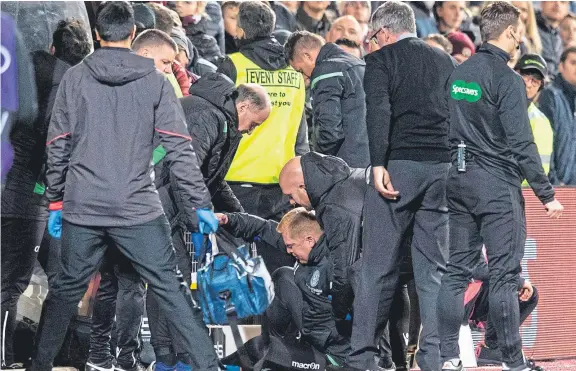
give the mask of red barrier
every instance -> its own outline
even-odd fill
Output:
[[[530,189],[525,189],[524,194],[526,201],[527,238],[523,263],[523,276],[531,281],[539,290],[540,301],[532,316],[526,320],[522,328],[522,337],[525,354],[538,360],[576,357],[576,343],[573,339],[576,335],[576,291],[574,285],[576,276],[576,188],[558,188],[556,197],[563,205],[565,209],[563,217],[558,220],[552,220],[547,217],[543,206]]]

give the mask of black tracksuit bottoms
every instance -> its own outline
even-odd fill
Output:
[[[94,227],[82,226],[63,221],[61,260],[63,269],[56,277],[54,287],[50,290],[43,307],[40,323],[38,328],[33,361],[29,371],[51,371],[52,363],[62,344],[70,321],[77,310],[77,305],[87,289],[90,279],[101,264],[107,249],[107,238],[111,240],[121,253],[129,259],[138,273],[149,285],[150,290],[159,298],[160,306],[181,336],[191,357],[193,370],[218,370],[218,364],[216,355],[206,327],[203,323],[201,309],[195,304],[178,268],[170,237],[170,227],[164,215],[155,219],[138,225],[118,227]]]
[[[496,329],[493,322],[489,320],[489,285],[487,284],[483,284],[475,300],[474,305],[470,318],[472,320],[486,323],[486,327],[484,341],[487,347],[494,349],[498,349],[498,341]],[[526,301],[519,301],[520,325],[524,322],[537,306],[539,299],[539,295],[536,286],[533,286],[534,291],[532,297]]]
[[[89,356],[88,361],[97,365],[107,365],[113,361],[110,341],[115,322],[116,335],[118,352],[116,358],[119,367],[125,369],[134,367],[138,359],[141,346],[139,339],[139,335],[144,309],[145,284],[128,259],[110,244],[100,268],[101,277],[93,308]],[[116,355],[116,348],[113,353]]]
[[[351,342],[352,350],[346,361],[350,366],[361,369],[377,369],[375,358],[378,353],[377,342],[388,321],[390,309],[398,284],[401,263],[403,242],[406,234],[413,224],[413,237],[411,248],[413,266],[423,328],[421,333],[420,348],[416,357],[422,371],[438,371],[440,358],[436,305],[442,277],[448,253],[448,214],[445,195],[449,163],[429,162],[420,162],[405,160],[390,160],[387,168],[393,185],[401,194],[396,201],[387,200],[380,196],[373,188],[369,187],[365,197],[363,240],[364,244],[358,286],[354,301],[354,317],[363,320],[354,321]]]
[[[161,309],[158,296],[152,292],[148,292],[146,299],[147,312],[151,335],[150,343],[154,349],[156,360],[171,366],[179,360],[189,364],[188,351],[177,330]],[[179,270],[180,270],[187,285],[189,287],[191,275],[191,257],[185,243],[184,234],[184,230],[176,225],[172,230],[172,239]],[[178,359],[165,358],[178,354]]]
[[[40,221],[28,219],[12,218],[3,217],[1,223],[1,322],[2,366],[10,366],[14,361],[14,352],[13,337],[16,326],[17,304],[21,294],[25,291],[30,282],[47,221]]]
[[[518,294],[519,279],[526,235],[524,201],[519,180],[504,181],[484,169],[473,161],[468,161],[466,172],[458,172],[456,165],[451,168],[447,184],[450,230],[450,252],[447,272],[443,277],[438,303],[438,310],[442,361],[459,358],[458,335],[464,312],[464,294],[472,274],[472,269],[478,261],[482,243],[486,248],[490,275],[489,288],[489,318],[496,330],[498,346],[502,352],[503,360],[509,367],[518,367],[524,363],[521,340],[519,332],[520,320]]]
[[[111,364],[114,355],[120,368],[132,368],[139,356],[141,345],[139,339],[139,332],[143,316],[145,287],[144,283],[128,259],[117,250],[110,239],[106,238],[107,250],[100,268],[101,277],[93,308],[89,356],[88,361],[97,365],[104,365]],[[48,283],[50,288],[54,286],[56,277],[62,270],[61,255],[62,241],[51,237],[46,229],[40,248],[38,259],[48,278]],[[116,344],[119,351],[116,357],[116,348],[111,353],[111,336],[115,326]]]

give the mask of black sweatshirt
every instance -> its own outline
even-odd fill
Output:
[[[457,68],[450,78],[449,89],[449,105],[451,117],[450,143],[454,154],[461,140],[466,144],[468,152],[481,167],[496,177],[513,185],[519,186],[525,177],[538,198],[545,204],[554,199],[554,191],[543,169],[540,157],[534,141],[527,110],[528,106],[524,82],[520,76],[507,66],[509,55],[501,49],[491,44],[484,44],[477,53]]]
[[[370,54],[366,58],[366,69],[364,77],[364,89],[366,94],[367,124],[371,162],[373,166],[386,166],[389,160],[438,161],[443,162],[450,162],[448,141],[449,117],[445,91],[447,81],[456,64],[449,55],[428,45],[415,37],[408,37]]]

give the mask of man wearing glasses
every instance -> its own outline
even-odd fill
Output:
[[[448,219],[445,189],[450,160],[448,141],[449,117],[445,86],[455,66],[450,56],[417,38],[414,13],[408,4],[396,1],[388,1],[376,10],[371,20],[371,26],[375,31],[371,39],[381,48],[367,56],[364,84],[367,108],[366,118],[373,175],[365,201],[363,255],[354,304],[355,317],[363,321],[354,321],[351,342],[352,351],[347,360],[348,370],[376,370],[377,338],[387,322],[392,301],[398,282],[402,240],[410,225],[414,225],[412,249],[412,256],[423,327],[417,361],[423,371],[437,371],[440,360],[439,341],[437,327],[436,302],[448,252]]]

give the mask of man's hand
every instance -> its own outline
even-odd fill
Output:
[[[387,170],[382,166],[373,167],[374,183],[375,188],[383,197],[391,200],[395,200],[399,196],[399,192],[395,191],[390,179],[390,176]]]
[[[531,284],[528,280],[525,280],[522,288],[519,293],[519,297],[521,301],[525,302],[529,300],[532,296],[534,292],[533,286]]]
[[[563,212],[564,208],[560,203],[560,202],[555,199],[554,200],[546,204],[545,206],[547,213],[548,216],[553,219],[559,219],[561,216]]]
[[[226,225],[228,222],[228,216],[222,213],[215,213],[216,218],[218,219],[219,225]]]

